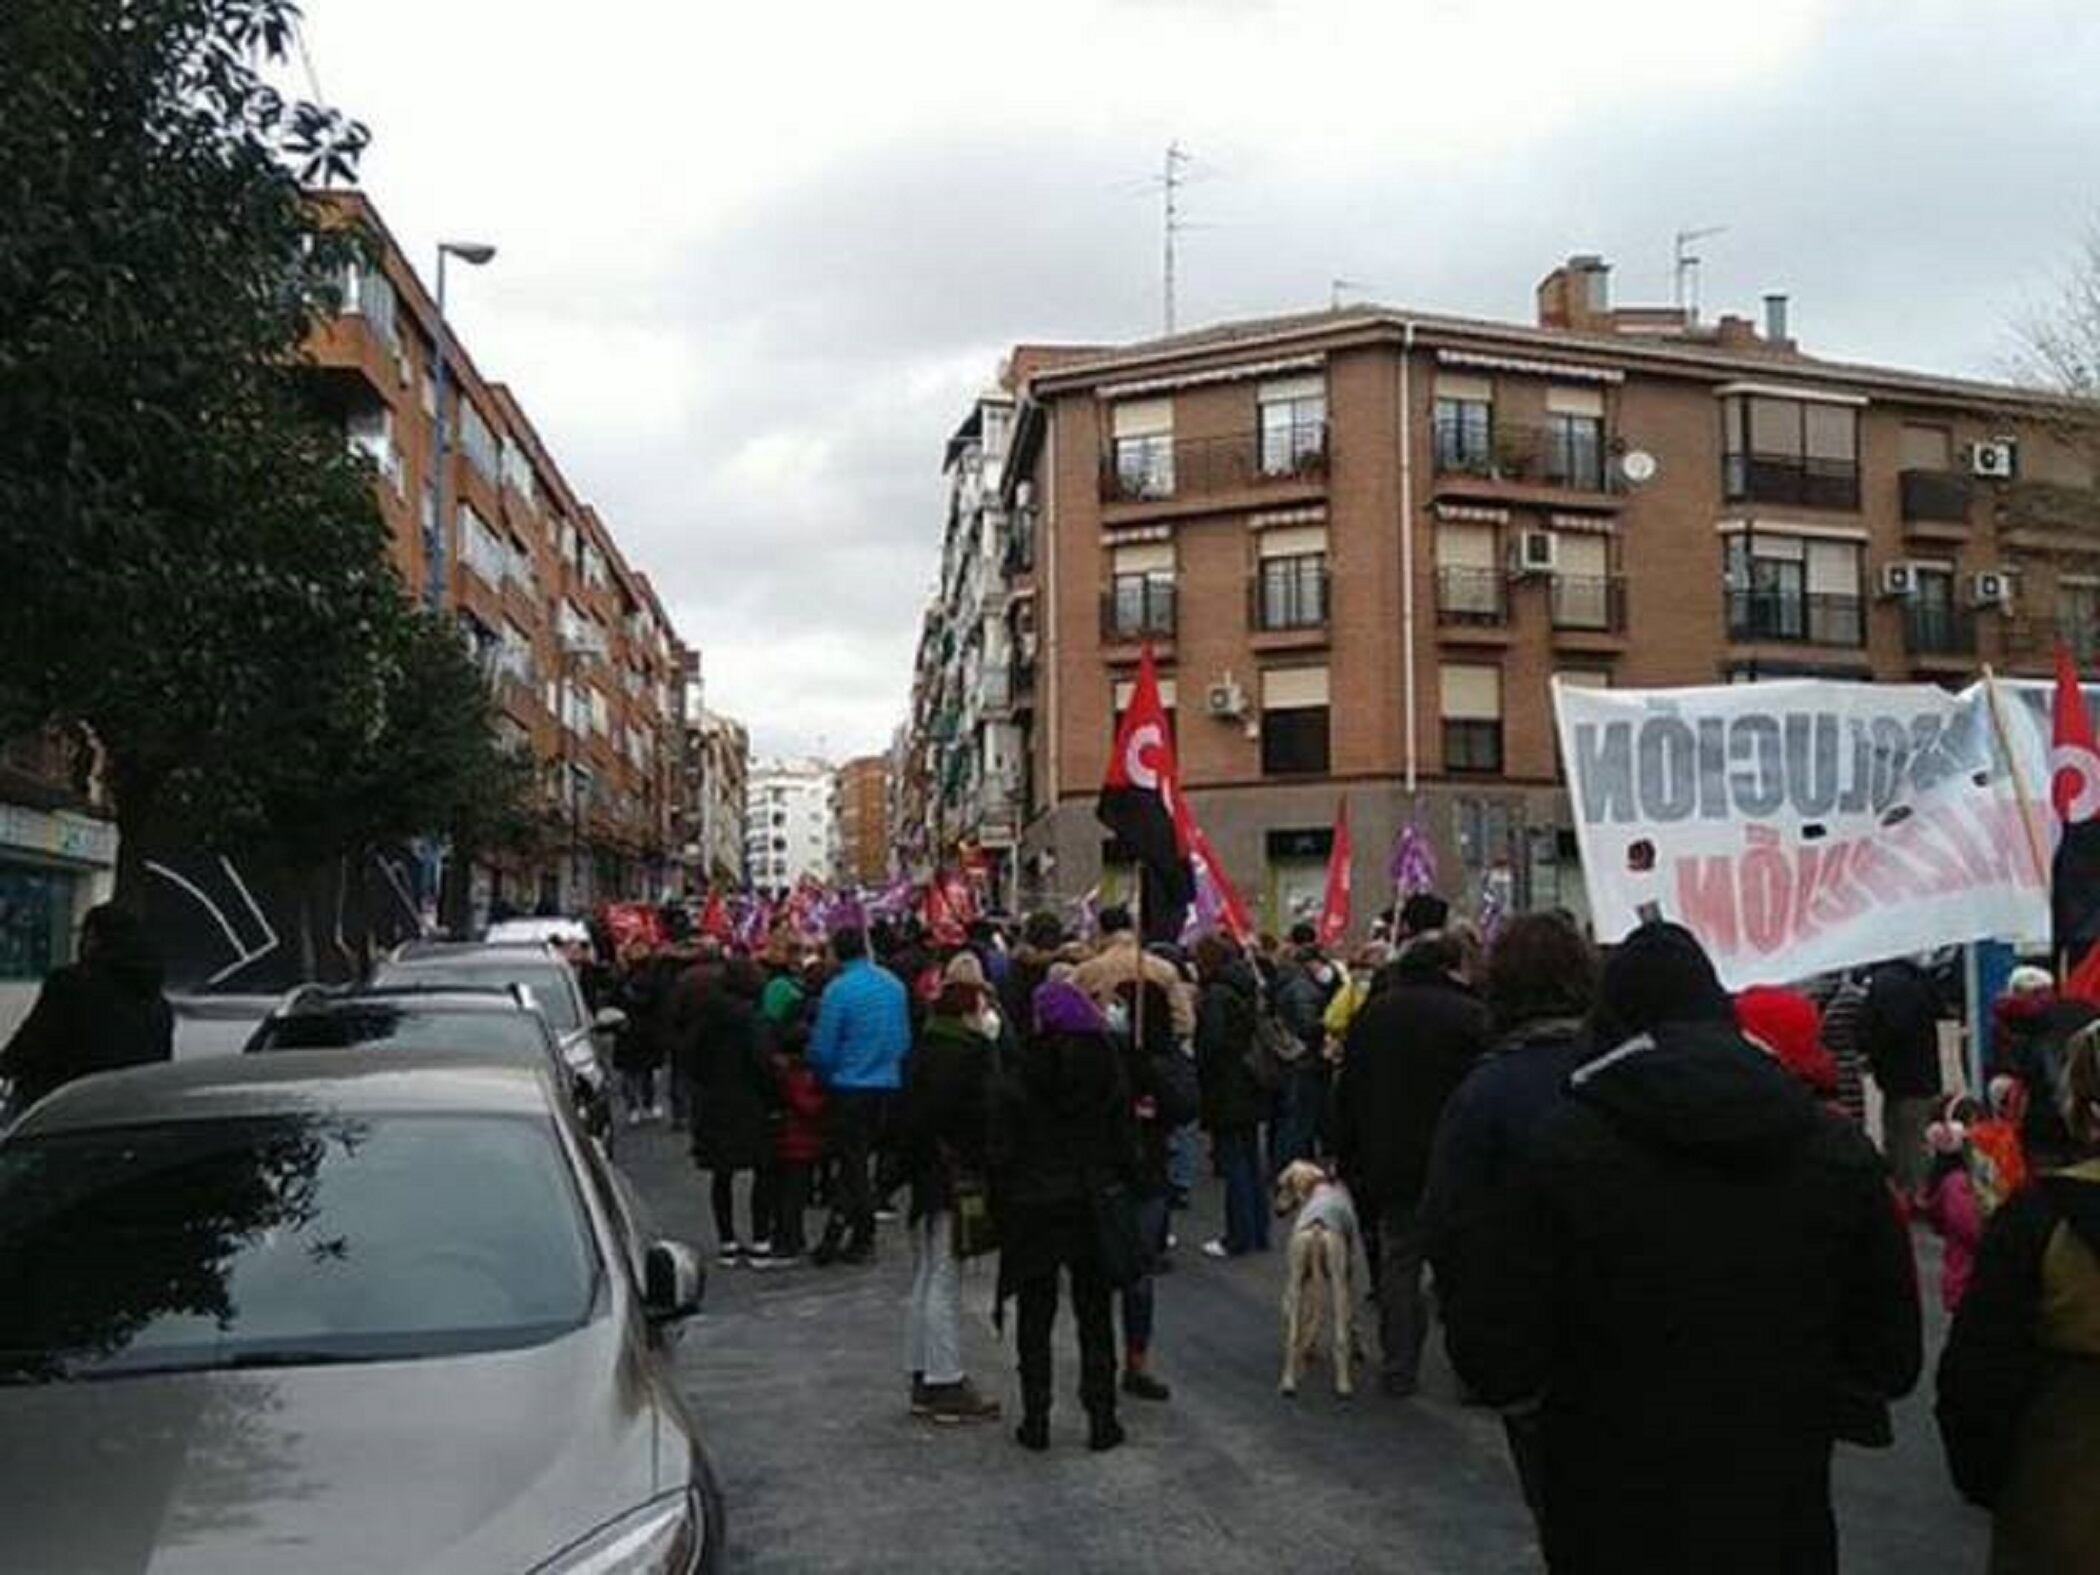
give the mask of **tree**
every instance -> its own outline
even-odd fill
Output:
[[[410,606],[389,560],[369,469],[313,407],[299,351],[318,311],[332,310],[358,235],[319,224],[301,181],[348,178],[367,139],[363,128],[322,106],[283,99],[261,74],[288,49],[298,14],[290,0],[11,0],[0,14],[0,183],[10,210],[0,230],[0,610],[0,734],[65,719],[88,723],[106,751],[120,829],[119,897],[135,893],[144,852],[179,836],[219,847],[266,836],[307,864],[443,822],[505,789],[485,699],[453,634]]]

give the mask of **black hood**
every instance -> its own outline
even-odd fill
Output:
[[[143,998],[159,995],[164,982],[164,969],[157,955],[144,945],[100,949],[84,962],[83,967],[91,976],[98,977],[123,994]]]
[[[2066,1223],[2096,1257],[2100,1259],[2100,1181],[2089,1180],[2080,1175],[2056,1174],[2043,1178],[2050,1202]]]
[[[1572,1097],[1602,1112],[1624,1134],[1645,1146],[1670,1149],[1722,1167],[1765,1168],[1783,1159],[1814,1130],[1819,1117],[1812,1096],[1775,1061],[1742,1038],[1730,1025],[1703,1022],[1667,1023],[1623,1043],[1577,1070],[1569,1081]]]

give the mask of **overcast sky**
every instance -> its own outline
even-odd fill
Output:
[[[580,494],[592,500],[705,660],[710,704],[748,721],[759,753],[882,748],[905,706],[917,621],[938,570],[943,440],[1014,341],[1136,339],[1159,327],[1159,200],[1143,183],[1174,136],[1196,155],[1182,259],[1182,325],[1325,305],[1336,276],[1391,304],[1526,319],[1536,278],[1569,252],[1604,252],[1620,301],[1667,301],[1673,232],[1689,225],[1731,226],[1703,246],[1707,308],[1752,311],[1765,289],[1792,293],[1795,334],[1811,352],[1976,374],[2003,371],[2017,321],[2047,296],[2100,203],[2100,9],[2089,1],[1769,0],[1755,8],[1641,0],[1524,5],[1485,0],[1063,0],[1059,3],[519,3],[515,0],[308,0],[308,40],[322,89],[375,132],[362,181],[425,273],[439,236],[497,242],[496,263],[454,275],[451,315],[485,373],[511,383]]]

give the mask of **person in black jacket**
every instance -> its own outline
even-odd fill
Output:
[[[1047,1449],[1052,1386],[1051,1338],[1058,1301],[1060,1272],[1067,1273],[1080,1344],[1081,1398],[1089,1420],[1089,1447],[1098,1452],[1117,1447],[1125,1438],[1116,1416],[1115,1359],[1110,1285],[1101,1250],[1100,1200],[1108,1187],[1132,1185],[1137,1165],[1129,1093],[1106,1019],[1087,993],[1065,980],[1039,988],[1015,1075],[1001,1079],[994,1095],[990,1157],[1001,1244],[997,1300],[1019,1299],[1017,1346],[1023,1413],[1016,1440],[1032,1451]]]
[[[1161,1403],[1170,1398],[1170,1388],[1151,1371],[1150,1356],[1156,1324],[1155,1275],[1166,1254],[1170,1217],[1170,1149],[1173,1131],[1195,1115],[1194,1069],[1175,1038],[1170,999],[1163,987],[1152,981],[1127,980],[1115,988],[1120,1024],[1116,1039],[1131,1100],[1138,1159],[1135,1193],[1138,1238],[1143,1252],[1142,1273],[1119,1296],[1124,1335],[1123,1394]]]
[[[1908,1236],[1870,1144],[1735,1029],[1731,1004],[1698,941],[1679,926],[1654,922],[1634,931],[1606,964],[1594,1025],[1601,1053],[1572,1074],[1565,1103],[1545,1124],[1449,1315],[1450,1351],[1461,1375],[1489,1404],[1538,1406],[1540,1529],[1549,1568],[1560,1575],[1656,1569],[1719,1575],[1825,1575],[1838,1569],[1829,1480],[1835,1429],[1848,1390],[1897,1397],[1912,1387],[1922,1362],[1920,1311]]]
[[[1878,965],[1870,975],[1857,1026],[1860,1047],[1884,1099],[1882,1117],[1883,1153],[1904,1197],[1915,1198],[1925,1182],[1928,1160],[1924,1133],[1942,1088],[1938,1038],[1939,1000],[1928,975],[1909,959],[1895,959]]]
[[[771,1201],[766,1195],[772,1147],[769,1106],[776,1094],[766,1059],[767,1047],[757,1007],[764,980],[757,964],[740,956],[723,963],[717,984],[703,995],[694,1029],[693,1062],[695,1073],[692,1151],[696,1165],[711,1172],[711,1201],[721,1265],[732,1268],[749,1257],[755,1262],[770,1255]],[[734,1222],[735,1177],[740,1170],[752,1172],[750,1244],[739,1239]]]
[[[1426,1254],[1417,1215],[1434,1136],[1446,1102],[1492,1039],[1487,1008],[1454,976],[1462,960],[1458,945],[1446,935],[1418,936],[1383,972],[1389,977],[1355,1016],[1345,1043],[1335,1102],[1339,1167],[1362,1214],[1376,1218],[1377,1272],[1383,1383],[1388,1394],[1404,1397],[1415,1392],[1427,1321],[1421,1283]]]
[[[58,967],[46,976],[32,1009],[0,1055],[0,1078],[12,1081],[16,1108],[25,1108],[68,1081],[96,1072],[173,1059],[173,1014],[162,993],[163,968],[136,914],[111,903],[91,908],[81,923],[78,962]]]
[[[1197,941],[1195,957],[1200,989],[1196,1015],[1195,1046],[1200,1096],[1200,1121],[1212,1140],[1214,1156],[1225,1183],[1226,1224],[1224,1237],[1205,1243],[1203,1252],[1219,1258],[1267,1250],[1269,1214],[1260,1172],[1259,1128],[1267,1101],[1246,1061],[1254,1036],[1259,990],[1254,971],[1237,949],[1214,934]]]

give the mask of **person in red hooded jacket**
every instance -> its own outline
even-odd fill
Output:
[[[1840,1068],[1821,1038],[1821,1015],[1813,1000],[1798,991],[1776,986],[1751,986],[1734,997],[1737,1026],[1744,1036],[1765,1050],[1825,1104],[1837,1109]]]

